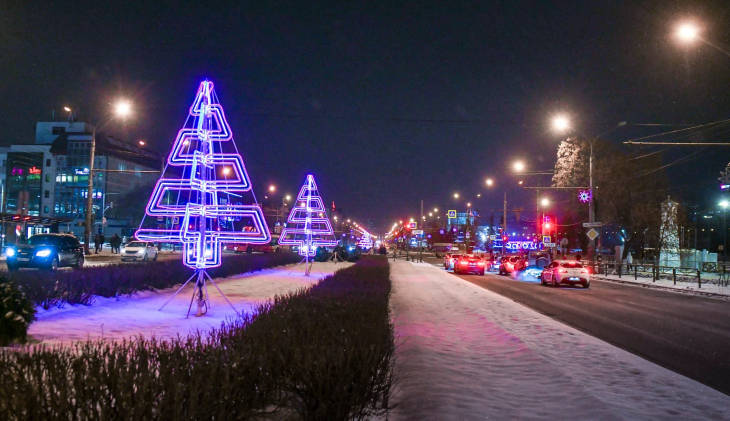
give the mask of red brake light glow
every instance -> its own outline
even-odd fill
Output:
[[[567,270],[563,269],[561,269],[557,272],[562,273],[567,273]]]

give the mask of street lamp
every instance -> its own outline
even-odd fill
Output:
[[[457,199],[459,198],[459,194],[458,193],[454,193],[454,198]]]
[[[727,257],[727,240],[726,215],[726,211],[728,206],[730,206],[730,202],[728,200],[724,200],[718,204],[723,208],[723,261],[726,262],[727,260],[726,255]]]
[[[273,192],[272,193],[276,191],[276,187],[274,185],[270,185],[269,188],[269,192]]]
[[[493,179],[489,178],[485,180],[487,187],[491,187],[494,183]]]
[[[565,116],[560,115],[554,118],[552,123],[554,130],[561,132],[567,132],[572,131],[578,134],[590,143],[589,170],[589,190],[591,199],[588,203],[589,207],[589,222],[591,223],[595,222],[594,208],[593,204],[596,198],[594,189],[593,178],[594,142],[603,135],[604,135],[618,128],[626,125],[625,120],[617,124],[617,125],[593,138],[591,138],[584,134],[574,129],[570,123],[569,119]],[[593,261],[593,257],[595,250],[595,244],[593,239],[589,243],[589,260]]]
[[[92,134],[90,150],[90,156],[87,189],[87,199],[85,216],[84,243],[84,254],[90,254],[89,248],[89,244],[91,237],[93,213],[93,188],[94,166],[95,157],[96,137],[97,130],[101,123],[94,126]],[[125,118],[130,115],[132,110],[131,103],[125,100],[119,100],[114,107],[114,115],[103,124],[107,124],[117,117]]]
[[[676,35],[679,40],[685,43],[690,43],[698,40],[712,47],[726,55],[730,56],[730,52],[722,48],[699,36],[700,31],[697,25],[693,23],[689,22],[684,22],[677,27]]]
[[[548,198],[542,198],[540,204],[541,202],[541,206],[546,207],[550,204],[548,203],[550,203]]]
[[[521,161],[516,161],[513,165],[514,170],[517,172],[521,172],[525,170],[525,164]]]

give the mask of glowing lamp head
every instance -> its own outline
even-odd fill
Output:
[[[726,200],[724,200],[719,203],[719,205],[724,209],[726,209],[729,205],[730,207],[730,201]]]
[[[458,193],[454,193],[454,198],[457,199],[459,198],[459,194]]]
[[[545,207],[549,205],[549,199],[545,198],[542,198],[540,204],[541,202],[541,206]]]
[[[66,106],[64,106],[64,110],[67,112],[71,112],[73,110],[70,107]]]
[[[223,170],[223,174],[225,175],[229,175],[231,171],[230,167],[224,167]]]
[[[115,104],[115,114],[120,117],[126,117],[131,114],[132,107],[130,102],[125,100],[121,100]]]
[[[525,165],[522,161],[518,161],[514,163],[513,166],[514,171],[519,172],[521,172],[525,170]]]
[[[686,42],[690,42],[694,40],[698,37],[699,30],[698,30],[697,26],[691,23],[682,23],[678,28],[676,34],[680,41]]]
[[[561,132],[564,132],[570,129],[570,123],[567,117],[565,116],[558,116],[553,119],[553,120],[552,124],[554,129]]]
[[[291,196],[289,195],[288,194],[285,198],[286,201],[290,201],[291,200]]]
[[[438,212],[438,208],[434,208],[433,212]]]
[[[493,186],[494,182],[493,179],[489,178],[487,179],[486,180],[486,185],[489,187]]]
[[[276,187],[274,185],[270,185],[269,188],[269,192],[274,192],[276,191]]]
[[[139,140],[139,142],[138,142],[140,146],[143,146],[147,143],[143,140]]]

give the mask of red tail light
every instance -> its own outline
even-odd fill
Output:
[[[567,270],[565,269],[561,269],[557,272],[562,273],[567,273]]]
[[[466,261],[461,261],[460,264],[462,265],[466,265],[469,263]]]
[[[478,261],[478,266],[483,266],[486,264],[482,261],[480,261],[479,263]]]
[[[585,273],[590,273],[588,269],[582,269],[582,271],[580,272]]]

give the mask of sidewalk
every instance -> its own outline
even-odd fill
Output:
[[[730,397],[560,323],[509,300],[429,265],[397,261],[391,263],[394,292],[391,302],[398,344],[396,368],[401,380],[390,403],[393,419],[644,419],[670,418],[683,419],[727,418],[730,410]]]
[[[617,282],[627,284],[631,284],[642,287],[672,290],[678,292],[702,294],[708,295],[721,296],[730,298],[730,286],[723,286],[716,284],[705,284],[705,278],[703,278],[703,284],[699,289],[696,280],[691,282],[683,281],[678,280],[675,286],[673,280],[667,279],[660,279],[655,282],[649,277],[639,277],[635,280],[633,274],[620,276],[616,275],[593,275],[592,279],[600,281]],[[717,283],[717,278],[709,278]]]

